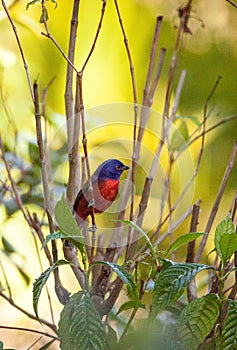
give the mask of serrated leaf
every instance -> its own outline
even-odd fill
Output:
[[[74,297],[74,296],[70,299],[69,303],[65,305],[64,309],[61,314],[59,325],[59,333],[61,340],[61,349],[64,350],[105,350],[105,333],[103,325],[99,315],[94,306],[89,296],[85,295],[84,297]]]
[[[125,284],[130,288],[134,298],[137,299],[137,286],[133,279],[132,275],[127,271],[124,267],[114,263],[105,261],[96,261],[90,266],[92,267],[95,265],[100,264],[104,264],[110,267]]]
[[[73,313],[74,311],[77,307],[80,302],[83,295],[83,291],[80,291],[71,296],[69,301],[64,307],[60,315],[60,318],[58,326],[58,332],[61,340],[60,347],[63,350],[70,350],[71,348],[71,344],[69,338],[69,333],[71,318],[73,317]]]
[[[177,333],[182,343],[187,346],[191,350],[196,350],[201,343],[203,342],[214,326],[218,315],[219,308],[219,304],[218,297],[214,294],[209,294],[193,301],[186,306],[182,312],[177,322]]]
[[[196,239],[200,236],[204,234],[204,232],[197,232],[193,233],[188,233],[181,236],[176,239],[175,241],[169,248],[166,255],[168,257],[172,252],[186,244]]]
[[[69,265],[73,263],[63,260],[59,260],[56,262],[46,270],[43,272],[41,274],[39,278],[35,280],[35,281],[33,284],[33,306],[36,317],[39,319],[38,312],[38,304],[39,300],[42,290],[48,279],[52,271],[58,267],[64,265]]]
[[[222,350],[236,350],[237,348],[237,302],[232,300],[228,300],[229,303],[228,308],[228,312],[227,316],[222,333],[222,339],[223,341],[222,346]]]
[[[222,236],[225,235],[231,234],[235,234],[235,228],[233,223],[231,219],[229,213],[226,218],[217,226],[215,233],[214,242],[216,250],[222,261],[223,261],[222,250],[220,246],[220,241]],[[225,251],[225,246],[224,249]],[[225,241],[224,242],[225,244]]]
[[[117,339],[117,334],[115,330],[108,324],[107,323],[108,332],[107,330],[106,339],[106,344],[108,345],[108,349],[116,349]]]
[[[84,238],[81,234],[81,232],[78,227],[77,223],[68,205],[64,196],[63,194],[61,198],[56,204],[55,209],[56,210],[54,210],[57,223],[59,227],[62,232],[70,237],[74,236],[78,236],[77,242],[78,242],[77,246],[82,254],[83,254],[84,248],[83,244],[80,244],[79,240],[84,243]]]
[[[166,266],[168,267],[163,267],[155,283],[153,296],[152,307],[152,312],[151,317],[155,317],[157,313],[166,307],[166,306],[171,305],[176,302],[183,293],[184,289],[191,280],[201,271],[208,269],[214,269],[210,266],[201,264],[193,263],[174,263],[171,265]]]
[[[70,241],[76,246],[78,245],[78,243],[82,244],[85,242],[85,238],[82,236],[74,235],[70,235],[63,233],[65,232],[58,231],[57,232],[47,235],[45,240],[43,243],[42,248],[46,246],[51,240],[64,239],[66,239]]]
[[[138,226],[135,222],[128,220],[118,220],[120,221],[131,227],[140,233],[145,239],[150,250],[155,260],[157,261],[157,257],[156,252],[150,240],[148,235],[143,230],[143,229]]]

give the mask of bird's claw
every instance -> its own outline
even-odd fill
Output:
[[[88,229],[89,232],[95,233],[97,229],[97,227],[95,224],[90,227]]]

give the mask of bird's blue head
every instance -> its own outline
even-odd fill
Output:
[[[119,180],[120,177],[124,170],[130,169],[129,168],[129,167],[125,165],[120,161],[116,159],[109,159],[104,162],[99,166],[94,175],[98,178],[99,181],[102,181],[106,179],[110,179]]]

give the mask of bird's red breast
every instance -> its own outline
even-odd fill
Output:
[[[93,197],[95,201],[94,206],[94,213],[100,213],[105,211],[112,203],[115,199],[118,193],[119,186],[120,180],[120,176],[124,170],[128,170],[128,167],[124,165],[119,160],[114,159],[103,162],[93,175],[91,179],[93,192]],[[89,193],[89,185],[87,182],[82,188],[78,194],[75,201],[73,208],[77,215],[76,218],[79,225],[82,222],[90,215],[92,215],[92,206],[89,205],[90,196]]]

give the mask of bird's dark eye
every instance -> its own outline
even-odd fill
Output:
[[[116,170],[121,170],[121,167],[118,165],[116,165]]]

